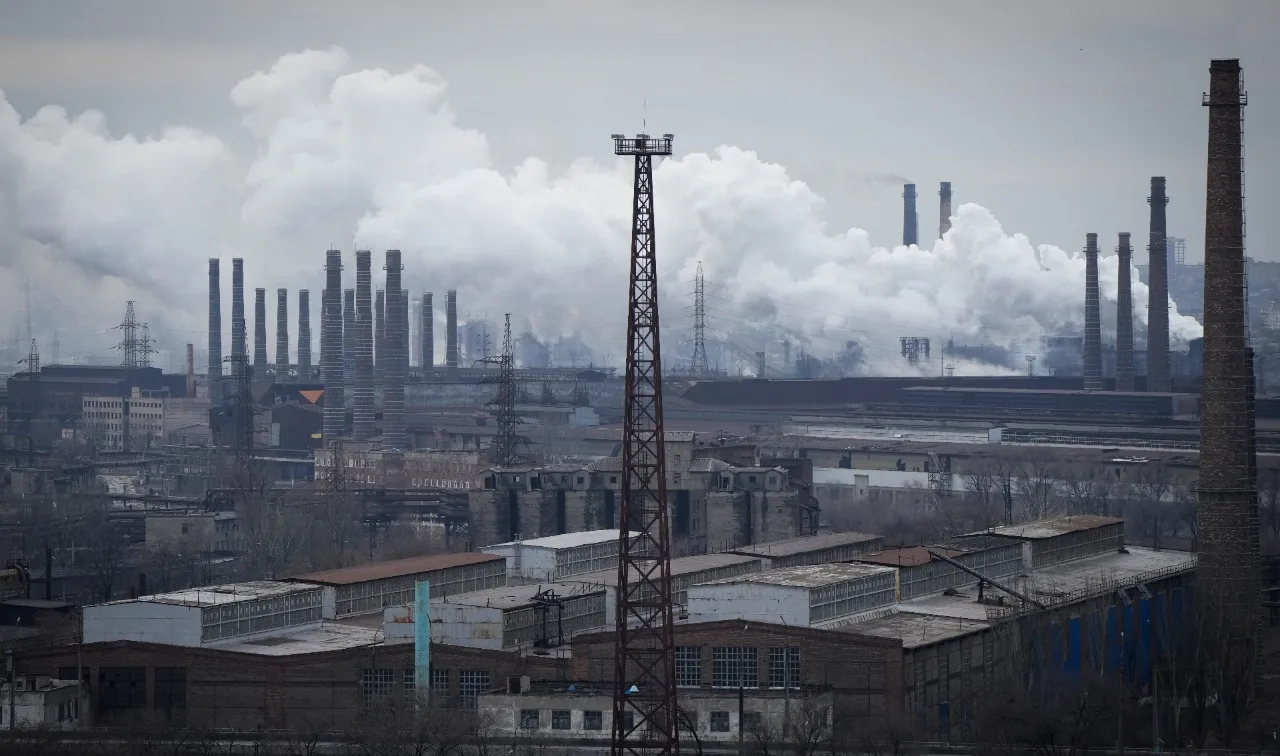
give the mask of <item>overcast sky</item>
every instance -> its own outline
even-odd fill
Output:
[[[202,3],[159,0],[0,0],[0,86],[23,115],[49,103],[104,110],[114,131],[153,133],[166,123],[196,126],[247,146],[227,93],[234,83],[289,51],[340,44],[362,65],[398,69],[421,62],[444,74],[461,124],[487,133],[500,160],[510,164],[531,153],[558,163],[580,156],[608,156],[610,132],[638,130],[646,116],[651,131],[674,131],[679,151],[707,151],[723,143],[749,148],[782,165],[828,199],[827,217],[837,227],[865,227],[877,243],[892,244],[900,237],[899,175],[920,184],[922,238],[935,229],[937,181],[952,180],[957,202],[973,200],[987,206],[1009,231],[1024,232],[1035,241],[1077,250],[1090,230],[1111,241],[1118,230],[1145,231],[1147,182],[1153,173],[1169,176],[1171,234],[1188,236],[1189,255],[1201,255],[1206,112],[1199,103],[1211,57],[1240,57],[1251,98],[1246,123],[1250,254],[1276,259],[1266,242],[1280,234],[1275,206],[1280,182],[1280,48],[1273,43],[1280,24],[1280,2],[1265,0],[1207,3],[1199,0],[902,2],[705,0],[692,1],[532,0],[450,2],[425,0],[217,0]]]

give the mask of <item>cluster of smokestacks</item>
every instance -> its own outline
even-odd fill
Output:
[[[386,289],[378,289],[375,304],[372,289],[372,253],[367,250],[356,251],[356,289],[342,289],[342,252],[330,249],[326,254],[326,279],[321,298],[321,330],[319,376],[312,364],[309,290],[298,290],[297,379],[307,381],[319,378],[325,385],[323,435],[328,441],[345,435],[346,396],[349,388],[353,410],[352,435],[361,441],[374,439],[376,386],[382,384],[385,423],[383,438],[384,449],[404,447],[404,387],[408,377],[411,329],[409,292],[401,287],[401,258],[398,249],[386,252]],[[252,367],[264,375],[273,363],[283,377],[289,369],[288,289],[277,289],[275,363],[268,362],[265,288],[255,288],[255,323],[252,362],[248,359],[247,321],[244,314],[244,261],[233,258],[231,350],[233,365]],[[220,260],[209,259],[209,375],[211,386],[223,376],[220,277]],[[434,365],[434,339],[433,296],[428,291],[422,298],[420,345],[423,367]],[[450,351],[454,368],[458,361],[456,310],[456,292],[449,292]]]
[[[1213,60],[1210,69],[1210,89],[1201,102],[1209,108],[1205,232],[1203,373],[1201,400],[1201,430],[1197,517],[1198,557],[1197,594],[1204,597],[1208,611],[1230,634],[1223,640],[1240,648],[1240,657],[1249,665],[1243,683],[1253,682],[1258,671],[1261,577],[1253,406],[1253,355],[1247,341],[1243,176],[1242,107],[1245,103],[1239,60]],[[1156,209],[1163,206],[1163,182],[1158,195],[1153,178],[1151,246],[1164,243],[1163,211],[1157,227]],[[1153,255],[1152,297],[1156,296]]]
[[[917,197],[916,184],[904,184],[903,199],[903,233],[902,242],[903,246],[919,245],[919,227],[917,211]],[[939,217],[938,238],[942,238],[951,227],[952,207],[952,195],[951,182],[940,182],[939,200]]]

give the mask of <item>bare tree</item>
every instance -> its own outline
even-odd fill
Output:
[[[129,543],[127,536],[120,531],[110,517],[110,501],[104,496],[92,500],[84,513],[78,520],[84,559],[93,574],[96,597],[101,601],[109,601],[113,598],[119,577],[125,566]]]
[[[245,570],[251,579],[272,579],[282,576],[300,555],[309,536],[311,520],[302,510],[286,497],[252,494],[243,502],[240,517],[244,524],[243,530],[247,544]]]
[[[1018,493],[1023,502],[1025,517],[1034,520],[1043,519],[1052,515],[1057,502],[1056,489],[1056,476],[1052,460],[1037,455],[1025,457],[1019,461],[1016,468],[1017,472],[1016,485]]]

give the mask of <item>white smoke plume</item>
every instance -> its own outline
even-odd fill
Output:
[[[445,80],[425,66],[398,73],[358,68],[340,49],[290,54],[232,87],[231,98],[256,146],[255,154],[241,157],[215,135],[175,126],[151,136],[113,135],[100,112],[71,115],[51,105],[24,119],[0,94],[0,316],[21,320],[23,281],[30,281],[35,335],[46,342],[58,328],[63,354],[106,360],[126,299],[132,299],[162,345],[177,355],[186,341],[205,348],[207,257],[222,257],[224,338],[230,340],[230,257],[246,257],[246,288],[312,288],[313,349],[318,345],[321,268],[326,247],[402,249],[410,291],[432,290],[442,311],[445,289],[458,288],[461,314],[497,322],[510,311],[519,333],[528,329],[544,342],[586,342],[598,358],[618,362],[622,353],[632,180],[631,163],[612,157],[603,134],[600,153],[557,172],[535,157],[507,171],[494,164],[486,137],[461,125],[447,102]],[[706,270],[709,340],[735,339],[738,353],[764,349],[776,365],[782,339],[822,357],[857,341],[872,373],[905,373],[896,340],[905,335],[1009,346],[1033,353],[1040,337],[1082,330],[1084,258],[1007,233],[985,208],[960,205],[948,236],[927,248],[875,248],[863,231],[832,232],[819,218],[822,201],[808,186],[747,150],[724,146],[711,154],[690,154],[663,161],[654,177],[665,344],[677,361],[687,352],[696,261]],[[1173,313],[1171,337],[1176,348],[1201,334],[1195,320]],[[1103,296],[1114,303],[1117,265],[1110,255],[1101,264]],[[1134,273],[1134,311],[1145,322],[1146,289]],[[268,312],[269,351],[274,352],[274,294]]]

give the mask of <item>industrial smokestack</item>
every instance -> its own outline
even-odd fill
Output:
[[[448,290],[446,294],[446,367],[452,375],[459,366],[459,355],[457,309],[457,295],[456,290]]]
[[[1101,342],[1098,273],[1098,249],[1096,233],[1087,233],[1086,238],[1085,256],[1086,260],[1085,291],[1085,319],[1083,367],[1084,389],[1088,391],[1099,391],[1103,389],[1101,373]]]
[[[1210,89],[1201,102],[1209,107],[1205,233],[1203,375],[1200,411],[1201,430],[1197,517],[1198,552],[1197,595],[1206,598],[1211,615],[1232,634],[1225,642],[1241,645],[1240,656],[1251,668],[1257,662],[1261,577],[1256,477],[1250,389],[1253,368],[1247,343],[1242,127],[1242,107],[1245,103],[1238,60],[1213,60],[1210,69]],[[1152,245],[1156,242],[1155,202],[1152,204]],[[1246,677],[1233,683],[1249,683]]]
[[[371,250],[356,251],[356,299],[355,342],[356,358],[354,388],[353,437],[364,442],[373,438],[375,426],[375,408],[373,370],[373,325],[371,295],[372,279]]]
[[[298,308],[299,312],[298,329],[298,379],[309,381],[314,379],[312,368],[312,350],[309,307],[309,290],[301,289],[298,293]]]
[[[343,314],[342,318],[343,326],[343,366],[345,382],[352,384],[355,378],[356,370],[356,289],[345,289],[343,295]]]
[[[389,450],[405,448],[405,367],[404,354],[406,342],[403,330],[404,318],[402,311],[405,303],[401,288],[402,270],[400,250],[387,250],[386,255],[386,291],[385,340],[387,355],[384,368],[383,423],[382,449]]]
[[[420,334],[421,342],[421,364],[426,372],[434,366],[433,297],[432,292],[425,292],[422,297]]]
[[[410,299],[408,290],[401,290],[401,305],[400,309],[401,321],[401,328],[400,333],[402,346],[400,356],[404,376],[407,382],[410,365],[410,329],[411,322],[410,313]]]
[[[345,407],[342,342],[343,338],[342,315],[342,272],[341,254],[340,250],[329,250],[326,254],[326,285],[322,299],[321,367],[324,384],[324,400],[322,437],[325,444],[330,445],[343,435],[345,423]]]
[[[918,226],[916,200],[916,184],[905,184],[903,193],[904,207],[903,246],[918,245]]]
[[[1171,390],[1169,371],[1169,336],[1167,243],[1166,236],[1166,214],[1168,199],[1166,193],[1166,181],[1164,177],[1152,177],[1149,201],[1150,207],[1149,266],[1148,270],[1149,286],[1147,348],[1147,390],[1154,392],[1167,392]]]
[[[1120,232],[1117,250],[1118,264],[1117,327],[1116,332],[1116,391],[1134,391],[1134,378],[1133,325],[1131,274],[1132,257],[1131,234],[1127,232]]]
[[[220,261],[216,258],[209,258],[209,310],[208,333],[208,371],[210,398],[215,397],[215,385],[222,375],[222,343],[220,289]]]
[[[239,375],[241,368],[247,364],[247,327],[245,319],[244,302],[243,258],[233,258],[232,325],[232,338],[231,343],[233,371],[233,375]]]
[[[195,395],[195,375],[194,344],[188,343],[186,346],[186,398],[193,398]]]
[[[289,356],[288,315],[288,288],[277,288],[276,366],[278,379],[287,377],[290,363]]]
[[[375,294],[374,313],[374,329],[375,357],[374,366],[375,384],[380,385],[385,385],[385,372],[387,356],[386,331],[386,298],[384,289],[378,289]]]
[[[268,360],[266,318],[265,288],[255,288],[255,325],[254,348],[254,363],[255,373],[260,376],[265,375]]]
[[[952,195],[951,182],[941,182],[939,195],[940,197],[940,213],[939,238],[942,238],[951,227],[952,203]]]

